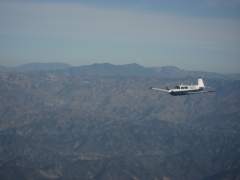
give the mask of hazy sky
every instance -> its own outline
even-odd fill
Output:
[[[146,66],[155,66],[174,65],[184,69],[224,72],[240,73],[240,0],[127,0],[34,0],[0,0],[0,65],[5,65],[9,66],[32,62],[63,62],[75,65],[79,65],[95,63],[107,62],[115,64],[136,63]]]

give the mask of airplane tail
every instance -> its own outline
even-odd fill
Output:
[[[200,77],[198,80],[198,87],[202,88],[206,87],[205,86],[202,79]]]

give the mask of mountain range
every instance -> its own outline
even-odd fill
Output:
[[[151,67],[146,67],[136,64],[136,63],[120,65],[115,65],[108,63],[97,63],[89,65],[75,66],[70,65],[65,63],[29,63],[27,64],[20,65],[13,67],[0,66],[0,71],[11,72],[33,72],[60,71],[64,71],[74,73],[80,73],[86,75],[91,75],[96,76],[94,75],[109,76],[117,75],[124,76],[158,76],[164,78],[188,78],[192,77],[193,78],[203,76],[215,78],[221,78],[240,79],[240,73],[234,73],[224,74],[211,72],[199,71],[192,71],[181,69],[177,67],[173,66]]]
[[[75,67],[59,63],[47,64],[28,64],[12,68],[0,67],[0,179],[25,180],[36,179],[48,180],[52,179],[63,180],[67,179],[100,180],[187,180],[240,180],[240,108],[240,83],[238,74],[234,75],[184,70],[171,66],[148,68],[137,64],[115,65],[106,63]],[[160,87],[173,86],[177,83],[195,83],[197,77],[203,77],[207,86],[214,88],[216,93],[174,97],[169,95],[151,91],[149,86]]]

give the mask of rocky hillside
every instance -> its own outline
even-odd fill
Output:
[[[240,176],[240,81],[230,76],[213,73],[186,71],[174,67],[152,68],[145,68],[136,64],[117,66],[109,64],[95,64],[90,66],[72,67],[66,66],[65,68],[21,71],[14,70],[8,71],[0,71],[0,179],[26,180],[35,179],[49,180],[53,179],[62,180],[69,179],[98,180],[139,180],[225,180],[239,180]],[[195,82],[198,76],[204,76],[207,86],[213,87],[218,91],[214,94],[203,94],[174,97],[149,90],[150,86],[162,87],[171,86],[181,82]]]

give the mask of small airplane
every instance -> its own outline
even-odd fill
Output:
[[[203,79],[199,78],[198,81],[197,85],[185,85],[181,84],[174,87],[176,88],[169,89],[168,87],[165,89],[150,87],[150,89],[158,91],[165,93],[167,93],[174,96],[188,95],[195,94],[204,93],[208,93],[217,92],[213,90],[205,90],[205,88],[206,88],[204,84]]]

